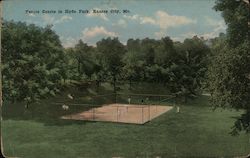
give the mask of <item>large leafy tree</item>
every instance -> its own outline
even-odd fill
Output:
[[[193,37],[192,39],[187,39],[182,43],[176,43],[176,56],[173,60],[172,64],[169,69],[170,75],[170,82],[169,86],[172,92],[177,94],[178,95],[183,96],[186,102],[189,97],[193,97],[195,96],[200,92],[207,68],[207,58],[210,52],[210,50],[207,45],[205,45],[203,40],[197,37]]]
[[[248,35],[249,29],[249,2],[242,0],[235,1],[221,0],[217,0],[216,3],[215,8],[217,11],[221,11],[227,25],[227,34],[225,38],[225,42],[221,41],[220,44],[213,45],[213,56],[211,65],[208,72],[209,79],[208,82],[209,88],[211,92],[212,98],[213,103],[217,106],[234,108],[239,109],[244,109],[245,112],[237,120],[232,134],[235,134],[242,130],[250,132],[250,68],[250,64],[249,33]]]
[[[145,63],[138,53],[133,51],[128,51],[123,57],[122,62],[123,60],[124,65],[122,69],[123,74],[123,78],[128,80],[129,81],[130,89],[133,81],[138,81],[142,80],[143,75],[143,71]]]
[[[100,60],[101,59],[100,63],[104,70],[103,71],[107,73],[107,75],[111,77],[111,83],[113,84],[114,92],[116,92],[117,86],[117,80],[121,73],[121,72],[123,65],[122,58],[126,51],[124,45],[117,39],[119,38],[113,38],[113,39],[109,37],[110,38],[102,39],[101,41],[97,42],[97,50],[100,54],[101,56]]]
[[[79,72],[78,58],[76,56],[75,49],[71,47],[69,48],[65,48],[64,51],[65,58],[63,59],[65,59],[65,63],[64,63],[66,66],[67,70],[63,72],[65,72],[65,73],[63,77],[64,77],[64,84],[67,78],[69,81],[74,80],[80,79],[79,78],[79,74],[78,70]]]
[[[169,67],[169,66],[173,60],[176,52],[175,51],[174,44],[172,40],[171,41],[170,37],[165,37],[163,38],[159,41],[155,52],[156,52],[155,55],[155,63],[164,67],[164,68]]]
[[[127,42],[127,51],[124,55],[122,59],[124,65],[122,69],[124,79],[129,81],[130,89],[133,81],[142,81],[143,79],[143,75],[145,63],[144,57],[142,53],[141,52],[141,46],[140,41],[139,39],[133,40],[135,39],[129,39]]]
[[[79,41],[75,46],[74,52],[75,56],[76,61],[77,59],[78,70],[78,74],[79,74],[81,78],[83,74],[85,74],[90,80],[93,74],[94,74],[96,65],[93,58],[94,48],[90,46],[89,46],[81,40],[79,40]]]
[[[51,25],[44,28],[38,27],[32,24],[28,25],[22,22],[4,21],[2,31],[2,54],[3,90],[4,94],[3,99],[5,100],[18,101],[27,101],[26,107],[28,107],[28,104],[32,102],[51,95],[55,95],[55,93],[59,91],[64,68],[63,67],[64,58],[63,49],[60,42],[59,38],[56,34],[51,28]]]
[[[163,61],[159,61],[159,58],[165,58],[161,55],[165,53],[164,51],[162,54],[162,50],[158,49],[161,45],[161,41],[153,39],[146,38],[142,40],[141,41],[141,50],[142,58],[145,62],[145,64],[143,74],[143,79],[149,82],[160,82],[162,78],[161,71],[161,66],[157,65],[163,63],[165,62]]]
[[[228,25],[227,32],[228,37],[227,39],[228,43],[231,47],[235,47],[244,42],[244,40],[248,39],[249,40],[250,38],[248,33],[249,31],[249,21],[250,17],[249,8],[250,10],[249,2],[246,0],[217,0],[215,5],[214,7],[216,11],[221,11],[226,24]]]
[[[104,60],[102,52],[99,52],[96,47],[93,50],[92,54],[93,60],[92,60],[94,64],[93,71],[94,71],[93,78],[96,82],[97,87],[97,91],[101,83],[102,82],[106,81],[106,80],[108,77],[107,69],[103,66]]]
[[[163,83],[164,85],[168,84],[170,79],[169,72],[169,68],[171,64],[174,60],[176,53],[173,42],[169,37],[165,37],[160,40],[157,41],[155,45],[156,45],[154,49],[155,49],[154,61],[154,65],[153,65],[150,67],[148,69],[151,74],[150,77],[151,75],[152,80],[157,82],[159,83]]]

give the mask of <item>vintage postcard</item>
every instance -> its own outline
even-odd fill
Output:
[[[1,102],[1,152],[4,157],[39,158],[142,158],[201,157],[250,157],[250,63],[249,38],[248,34],[250,26],[249,18],[249,1],[244,0],[87,0],[5,0],[1,2]]]

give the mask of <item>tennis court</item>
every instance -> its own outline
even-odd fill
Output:
[[[116,122],[122,123],[141,124],[148,122],[157,117],[172,109],[172,106],[151,105],[126,104],[121,104],[116,103],[112,104],[107,104],[100,107],[93,107],[86,111],[80,112],[81,113],[72,114],[61,117],[63,119],[83,120],[94,121]]]

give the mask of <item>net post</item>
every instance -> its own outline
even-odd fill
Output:
[[[92,117],[93,115],[93,122],[95,119],[95,114],[94,116],[95,110],[94,111],[95,107],[94,106],[92,110],[93,114]]]
[[[148,118],[149,122],[151,121],[150,114],[150,105],[148,105],[148,110],[149,120]]]
[[[142,124],[143,122],[143,111],[144,113],[143,108],[145,107],[142,107]]]
[[[117,92],[115,92],[115,103],[117,103]]]
[[[118,105],[117,107],[117,123],[118,121]]]

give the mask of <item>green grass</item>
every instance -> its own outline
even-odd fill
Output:
[[[243,155],[247,155],[250,150],[249,136],[243,133],[238,136],[231,136],[229,133],[233,124],[235,116],[239,116],[242,112],[238,111],[223,110],[219,109],[213,111],[209,105],[207,97],[201,97],[184,105],[180,105],[181,109],[180,113],[175,113],[175,109],[172,110],[144,125],[139,125],[97,122],[62,120],[57,118],[67,112],[60,110],[60,106],[51,104],[52,101],[59,101],[65,99],[65,94],[49,100],[43,101],[42,103],[32,105],[29,110],[24,111],[22,103],[4,105],[3,112],[2,131],[4,154],[7,156],[15,156],[27,158],[42,158],[46,157],[51,158],[82,158],[98,158],[125,157],[129,158],[140,157],[185,157],[231,157]],[[69,112],[72,113],[80,109],[74,108]],[[90,94],[84,92],[85,96]],[[89,90],[92,94],[94,90]],[[77,92],[81,97],[81,92]]]

